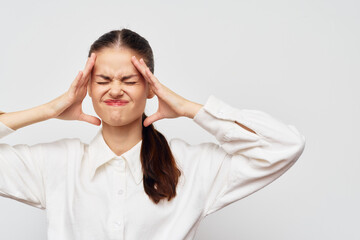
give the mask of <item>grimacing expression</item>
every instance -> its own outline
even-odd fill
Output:
[[[154,96],[153,92],[149,89],[149,85],[131,61],[131,58],[134,54],[138,60],[142,57],[131,50],[126,48],[105,48],[96,53],[96,58],[93,70],[92,71],[88,86],[88,93],[92,100],[93,106],[95,111],[102,121],[112,126],[124,126],[135,121],[140,121],[145,108],[147,98],[151,98]],[[109,100],[124,100],[127,104],[120,106],[113,106],[109,105],[104,101]]]

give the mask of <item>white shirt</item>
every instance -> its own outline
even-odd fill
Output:
[[[140,159],[141,141],[121,156],[117,156],[108,146],[103,138],[101,128],[89,145],[77,138],[66,138],[51,142],[32,145],[20,144],[16,145],[0,144],[0,195],[47,211],[48,240],[138,240],[142,239],[153,240],[188,240],[193,239],[200,222],[208,215],[259,190],[280,176],[293,165],[303,152],[305,145],[305,139],[294,126],[286,124],[259,110],[237,109],[230,106],[211,95],[206,103],[192,120],[215,136],[219,143],[206,143],[191,145],[180,139],[172,139],[169,143],[176,161],[182,173],[177,188],[177,196],[169,202],[163,200],[156,204],[152,202],[144,190],[142,182],[143,178]],[[0,139],[15,131],[0,122]],[[239,126],[235,121],[244,125],[256,132],[255,134]]]

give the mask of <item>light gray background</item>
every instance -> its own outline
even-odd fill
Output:
[[[48,102],[67,90],[79,70],[83,69],[91,43],[106,31],[127,27],[144,36],[151,44],[155,57],[155,76],[171,89],[188,99],[204,104],[211,93],[234,107],[262,110],[287,123],[296,126],[307,139],[305,150],[298,162],[280,178],[262,190],[207,217],[200,226],[196,239],[288,240],[319,239],[360,239],[359,227],[360,223],[360,168],[359,125],[360,119],[359,100],[360,6],[359,1],[282,0],[236,1],[183,1],[175,4],[164,1],[77,1],[73,3],[62,1],[23,1],[1,2],[0,11],[0,55],[0,109],[6,112],[22,110]],[[0,198],[0,239],[46,239],[46,212],[6,198]],[[99,127],[82,122],[51,120],[19,129],[0,141],[8,144],[45,142],[65,137],[78,137],[88,143]],[[160,121],[155,124],[168,138],[179,137],[193,143],[216,140],[190,119],[180,118]],[[84,100],[84,112],[94,114],[89,96]],[[156,100],[150,100],[147,113],[153,112],[156,107]]]

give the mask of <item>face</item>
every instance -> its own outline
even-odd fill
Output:
[[[149,86],[141,74],[136,68],[131,61],[131,57],[134,55],[139,59],[142,57],[131,50],[124,48],[106,48],[96,53],[96,60],[91,75],[91,79],[89,80],[88,91],[89,96],[91,97],[94,109],[98,116],[102,119],[103,123],[113,126],[125,126],[133,123],[137,121],[141,124],[141,120],[145,107],[147,98],[153,97],[153,93],[150,91]],[[109,102],[117,100],[117,102],[110,104]]]

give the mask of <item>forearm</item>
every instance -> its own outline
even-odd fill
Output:
[[[191,118],[192,120],[201,108],[202,106],[203,108],[203,105],[193,102],[192,102],[188,100],[186,106],[185,116]]]
[[[6,125],[10,128],[14,130],[39,122],[50,119],[51,114],[49,110],[48,105],[44,104],[44,105],[37,106],[32,108],[20,111],[14,112],[7,112],[9,113],[0,112],[0,121]]]

